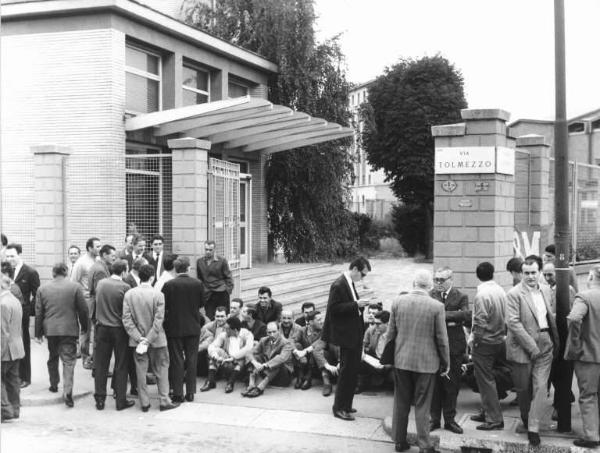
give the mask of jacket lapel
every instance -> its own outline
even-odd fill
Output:
[[[523,294],[525,300],[535,319],[539,326],[540,323],[538,318],[538,314],[533,301],[530,291],[523,286],[522,286],[521,290]]]

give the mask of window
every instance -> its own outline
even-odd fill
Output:
[[[161,110],[161,60],[160,56],[128,45],[126,48],[126,111],[134,113],[148,113]]]
[[[592,130],[596,130],[600,129],[600,119],[596,119],[591,123],[592,127]]]
[[[577,133],[584,132],[585,130],[585,124],[582,122],[576,122],[568,125],[568,132],[571,133]]]
[[[206,103],[210,102],[210,75],[208,71],[183,65],[183,105],[186,106]]]
[[[228,96],[230,99],[235,98],[246,96],[248,95],[248,91],[249,91],[248,87],[244,85],[230,80],[228,83]]]

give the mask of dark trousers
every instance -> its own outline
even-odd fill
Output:
[[[450,370],[449,375],[450,379],[437,375],[431,403],[431,422],[440,423],[442,412],[443,414],[445,423],[455,421],[457,398],[460,386],[460,375],[463,355],[453,354],[450,357]]]
[[[30,356],[31,344],[29,326],[30,318],[28,314],[24,313],[22,319],[22,336],[25,353],[25,356],[20,360],[19,365],[19,374],[21,382],[31,382],[31,354]]]
[[[414,398],[415,412],[415,420],[417,432],[417,441],[420,451],[429,451],[433,447],[430,438],[429,414],[436,376],[435,374],[421,373],[394,368],[394,379],[395,385],[392,430],[392,438],[397,443],[403,443],[407,442],[407,427],[411,404]]]
[[[1,420],[5,420],[15,418],[19,418],[20,410],[20,390],[19,367],[19,360],[12,361],[1,361]]]
[[[106,398],[107,375],[109,371],[110,361],[113,351],[115,356],[115,362],[112,382],[116,395],[117,406],[124,404],[126,399],[127,382],[127,378],[129,363],[129,356],[128,345],[129,337],[123,327],[113,327],[97,325],[96,332],[95,361],[94,360],[95,374],[95,397]]]
[[[340,347],[340,369],[335,393],[335,397],[333,406],[333,410],[342,410],[349,411],[352,407],[354,392],[357,385],[358,377],[360,366],[362,351],[360,346],[357,348],[348,348]]]
[[[183,386],[184,380],[186,385],[186,394],[192,394],[196,393],[196,378],[199,336],[188,336],[184,337],[172,337],[168,338],[168,349],[170,361],[169,370],[169,381],[175,397],[179,397],[183,396]]]
[[[77,347],[77,337],[73,336],[47,336],[49,354],[49,358],[47,364],[49,375],[50,385],[56,387],[60,381],[58,366],[59,357],[63,364],[63,395],[72,394],[74,373],[76,361]]]
[[[230,303],[230,294],[226,291],[219,292],[209,292],[205,305],[205,311],[206,315],[211,321],[214,320],[215,312],[217,307],[222,306],[226,308],[227,313],[229,313]]]
[[[499,362],[504,362],[506,351],[504,343],[495,344],[483,343],[479,342],[474,344],[472,356],[474,367],[474,373],[481,399],[484,412],[486,417],[486,421],[494,423],[503,422],[503,417],[499,401],[494,370],[494,366]]]

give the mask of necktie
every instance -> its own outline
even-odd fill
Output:
[[[354,282],[352,282],[352,288],[355,296],[357,300],[359,300],[359,296],[355,286]]]
[[[447,293],[446,292],[442,292],[441,297],[442,295],[442,302],[445,304],[447,296]]]

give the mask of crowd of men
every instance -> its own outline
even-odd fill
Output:
[[[252,398],[262,395],[268,385],[287,386],[294,382],[294,389],[309,390],[315,378],[322,378],[324,397],[332,394],[336,378],[341,375],[337,386],[353,394],[391,381],[391,367],[379,364],[389,315],[380,304],[370,304],[365,325],[360,311],[360,322],[354,334],[359,339],[358,378],[350,381],[351,389],[344,383],[345,345],[338,338],[326,339],[323,325],[331,321],[310,302],[303,303],[301,316],[295,320],[292,312],[273,299],[270,287],[259,287],[256,303],[245,303],[239,298],[230,298],[234,286],[227,260],[215,254],[215,242],[205,241],[205,254],[196,261],[196,276],[190,276],[190,262],[187,257],[164,253],[164,238],[159,235],[151,237],[149,251],[142,235],[127,235],[124,249],[119,251],[95,237],[88,239],[83,252],[75,244],[67,250],[68,264],[58,263],[52,267],[52,279],[41,285],[38,273],[22,260],[22,245],[2,240],[2,332],[12,339],[3,343],[2,421],[19,417],[19,390],[31,384],[29,318],[35,317],[35,340],[41,343],[45,337],[49,352],[48,365],[49,392],[59,392],[59,360],[62,364],[62,392],[65,405],[73,408],[74,369],[78,357],[94,379],[94,396],[96,408],[103,411],[109,394],[114,397],[117,411],[133,407],[135,403],[131,396],[138,396],[140,410],[150,410],[149,385],[157,385],[160,411],[174,409],[181,403],[195,400],[197,375],[207,376],[200,392],[216,389],[218,380],[224,379],[224,393],[231,393],[238,382],[247,382],[241,396]],[[4,301],[8,309],[5,330]]]

